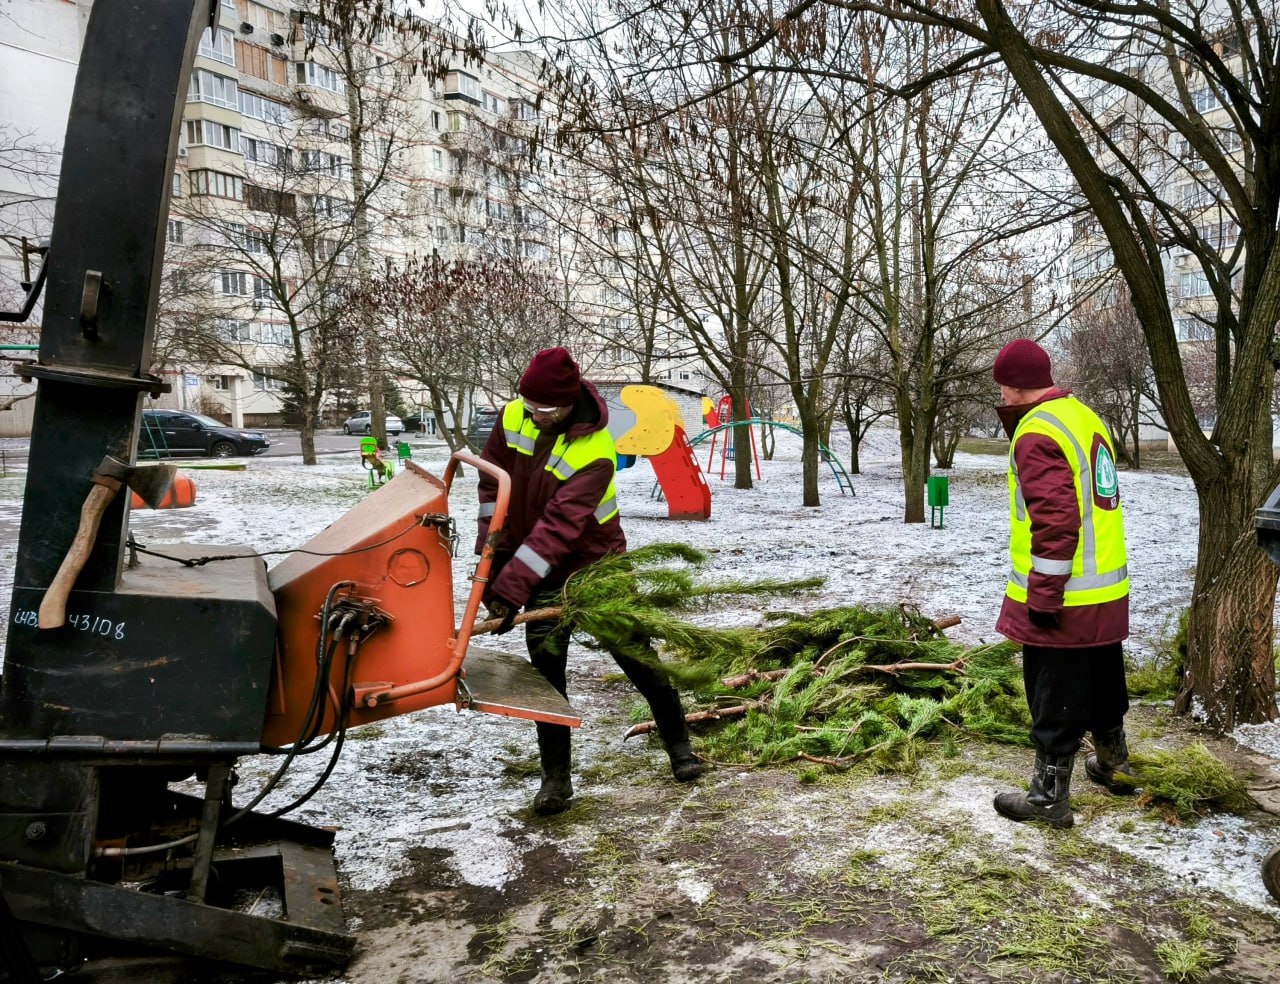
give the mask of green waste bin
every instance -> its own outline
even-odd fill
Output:
[[[934,528],[943,528],[943,510],[949,503],[949,480],[947,476],[935,475],[927,478],[927,501],[931,511],[930,525]]]

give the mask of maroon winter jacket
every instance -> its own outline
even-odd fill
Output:
[[[602,460],[581,469],[568,480],[561,481],[545,468],[557,435],[565,429],[570,440],[606,428],[609,414],[605,401],[591,383],[583,379],[581,395],[572,413],[560,424],[540,432],[532,456],[519,453],[507,445],[501,418],[496,424],[481,455],[511,475],[511,499],[502,536],[498,544],[487,599],[496,596],[523,607],[536,592],[559,588],[571,574],[608,554],[624,552],[627,544],[618,515],[601,524],[594,515],[614,474],[615,462]],[[525,542],[553,568],[544,578],[512,554]],[[482,471],[479,481],[480,503],[495,502],[498,482]],[[489,531],[489,517],[481,517],[475,551],[479,555]]]
[[[1129,596],[1100,604],[1063,607],[1063,590],[1069,575],[1049,575],[1032,570],[1028,578],[1028,604],[1005,597],[995,629],[1017,643],[1056,648],[1082,648],[1120,642],[1129,636]],[[1080,532],[1080,513],[1071,466],[1054,439],[1033,433],[1021,436],[1012,449],[1031,522],[1032,554],[1045,558],[1067,560],[1074,558]],[[1010,439],[1023,417],[1041,403],[1069,395],[1069,391],[1053,390],[1034,404],[997,406],[998,415]],[[1030,623],[1028,608],[1057,614],[1058,628],[1042,628]]]

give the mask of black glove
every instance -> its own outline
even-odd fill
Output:
[[[520,606],[511,603],[505,599],[496,596],[486,603],[491,618],[501,619],[501,623],[492,633],[496,635],[501,635],[511,631],[514,626],[514,621],[519,611]]]
[[[1035,626],[1042,629],[1057,629],[1059,625],[1058,613],[1051,611],[1043,611],[1028,607],[1028,614],[1030,622]]]

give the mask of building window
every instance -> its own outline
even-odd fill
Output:
[[[1209,296],[1211,292],[1208,279],[1203,271],[1193,271],[1181,274],[1180,281],[1180,293],[1182,297],[1200,297]]]
[[[206,120],[189,120],[186,125],[188,144],[192,146],[199,145],[210,146],[234,152],[240,152],[240,130],[227,125]]]
[[[445,80],[445,94],[456,94],[478,103],[480,102],[482,94],[479,79],[467,73],[455,71],[447,74]]]
[[[273,238],[271,233],[257,230],[247,230],[245,234],[244,245],[246,252],[258,255],[265,255],[269,254]]]
[[[346,83],[334,69],[312,62],[298,63],[296,68],[297,82],[325,89],[338,94],[346,93]]]
[[[209,170],[197,170],[191,172],[192,195],[207,195],[237,200],[243,200],[243,179],[237,176]]]
[[[434,130],[439,131],[441,127],[442,120],[440,111],[431,111],[431,125]]]
[[[213,390],[220,391],[230,391],[232,383],[232,377],[224,375],[212,375],[205,378]]]
[[[206,28],[199,44],[199,54],[203,56],[231,66],[235,66],[235,57],[234,46],[235,36],[230,30],[218,29],[216,37],[211,37],[211,30]]]
[[[290,168],[292,160],[292,150],[261,139],[248,137],[242,134],[240,141],[241,149],[247,161],[277,167]]]
[[[304,36],[311,41],[328,41],[330,36],[328,25],[312,14],[306,14],[303,21],[304,31]]]
[[[444,158],[443,151],[439,149],[432,149],[432,162],[433,170],[439,172],[444,170]]]
[[[1184,209],[1192,209],[1205,207],[1214,203],[1216,199],[1216,189],[1204,183],[1197,181],[1181,183],[1177,189],[1177,198],[1180,206]]]
[[[253,296],[255,300],[269,302],[274,301],[274,295],[272,282],[268,278],[264,278],[259,276],[253,276]]]
[[[1176,317],[1174,322],[1176,337],[1179,342],[1203,341],[1212,339],[1212,330],[1210,326],[1197,317]]]
[[[487,91],[482,93],[482,106],[487,111],[496,114],[503,114],[506,109],[505,101],[496,95]]]
[[[277,215],[292,217],[296,214],[297,201],[294,195],[250,184],[246,186],[246,203],[250,209]]]
[[[225,270],[220,273],[221,287],[221,294],[235,296],[248,296],[248,275],[242,271]]]
[[[202,69],[192,72],[189,88],[188,101],[207,103],[225,108],[236,109],[238,89],[236,80]]]
[[[184,233],[184,223],[179,220],[170,219],[167,223],[167,227],[166,242],[182,245]]]
[[[1211,87],[1206,86],[1192,93],[1192,103],[1195,110],[1201,114],[1212,111],[1220,107],[1219,101],[1215,93]]]
[[[243,90],[239,90],[239,109],[242,115],[250,118],[283,125],[287,123],[289,118],[287,110],[284,105]]]
[[[1216,251],[1233,248],[1236,244],[1239,236],[1239,228],[1234,220],[1223,218],[1196,225],[1197,233],[1206,243]]]
[[[256,390],[279,391],[285,389],[286,381],[274,375],[272,367],[258,366],[252,369],[253,384]]]
[[[251,341],[250,323],[245,320],[224,320],[217,323],[217,329],[222,338],[231,343],[247,343]]]
[[[268,31],[276,31],[283,26],[283,19],[281,14],[261,4],[249,0],[247,7],[246,20],[259,30]]]

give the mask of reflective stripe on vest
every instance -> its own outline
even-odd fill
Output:
[[[545,468],[561,481],[567,481],[583,469],[598,461],[607,460],[616,471],[616,453],[612,436],[605,427],[569,441],[563,433],[557,436]],[[517,399],[508,403],[504,409],[502,422],[507,445],[517,453],[533,455],[540,432],[525,409],[522,400]],[[616,491],[612,476],[594,515],[597,521],[602,524],[618,514]]]
[[[1115,509],[1098,507],[1095,501],[1095,476],[1091,452],[1098,437],[1110,463],[1114,461],[1113,447],[1105,425],[1088,407],[1071,397],[1061,397],[1035,407],[1019,423],[1010,446],[1009,475],[1011,526],[1010,554],[1012,563],[1005,594],[1013,600],[1026,603],[1029,574],[1032,570],[1045,575],[1069,575],[1064,587],[1064,606],[1095,605],[1127,596],[1129,584],[1123,532],[1123,514],[1117,498]],[[1029,434],[1048,436],[1060,447],[1071,468],[1080,515],[1079,537],[1075,554],[1070,561],[1031,554],[1031,525],[1014,455],[1017,440]]]

